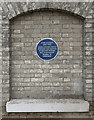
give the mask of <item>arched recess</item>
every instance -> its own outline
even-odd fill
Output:
[[[89,12],[89,7],[90,7],[92,6],[88,3],[86,4],[82,3],[81,5],[84,7],[80,7],[80,6],[80,4],[78,5],[79,4],[78,3],[72,6],[72,3],[67,3],[63,4],[59,3],[58,4],[54,3],[34,3],[28,4],[24,3],[24,4],[19,3],[15,3],[15,6],[14,3],[4,3],[3,10],[4,8],[3,17],[3,25],[7,26],[5,27],[3,27],[3,56],[4,54],[3,60],[4,60],[3,63],[3,81],[6,81],[6,87],[5,87],[8,91],[8,92],[4,94],[7,94],[7,97],[5,98],[5,102],[9,101],[9,95],[10,97],[9,92],[10,94],[9,89],[9,79],[10,81],[9,74],[10,76],[9,69],[9,45],[5,43],[9,43],[9,20],[18,15],[25,12],[34,10],[42,8],[53,9],[51,8],[62,10],[70,11],[70,12],[75,14],[79,16],[79,15],[85,18],[85,24],[84,29],[88,28],[88,23],[87,25],[88,17],[92,18],[92,16]],[[87,68],[86,63],[84,63],[85,67],[84,65],[85,70],[83,70],[84,75],[83,78],[85,81],[85,85],[84,83],[85,87],[84,91],[85,99],[87,100],[91,100],[92,98],[92,91],[90,88],[90,94],[87,90],[86,92],[86,84],[87,86],[86,80],[88,83],[88,76],[86,76],[86,72],[88,71],[88,66]],[[93,33],[89,33],[89,34],[84,31],[85,32],[84,35],[85,35],[84,38],[84,42],[86,42],[89,37],[91,42],[92,40],[92,38],[91,34]],[[87,52],[89,51],[84,49],[84,55],[86,56],[85,59],[86,61],[89,57],[90,59],[91,54],[90,54]],[[92,83],[92,79],[90,77],[90,83]],[[6,53],[8,54],[5,55],[5,53]],[[7,70],[6,68],[7,65]],[[79,6],[78,8],[77,6],[78,6]],[[6,6],[6,10],[5,8]],[[8,11],[7,9],[8,7]],[[81,9],[82,8],[84,9]],[[91,68],[91,65],[90,66]]]
[[[84,98],[83,77],[82,71],[83,67],[82,60],[83,62],[83,48],[82,50],[83,43],[82,39],[83,27],[83,21],[82,17],[78,16],[73,16],[73,13],[65,11],[60,10],[48,9],[38,9],[28,13],[28,12],[16,17],[15,18],[10,20],[11,25],[10,40],[10,73],[11,95],[12,99],[27,98],[43,99],[48,98],[52,99],[53,98],[61,98],[59,99],[66,98]],[[54,60],[49,62],[43,61],[38,58],[36,54],[36,44],[43,38],[51,38],[56,41],[59,47],[59,51],[58,55]]]

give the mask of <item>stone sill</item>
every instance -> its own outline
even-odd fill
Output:
[[[14,100],[9,100],[11,101],[7,102],[6,106],[6,110],[8,113],[15,112],[89,112],[89,105],[88,101],[86,101],[82,99],[12,99]]]

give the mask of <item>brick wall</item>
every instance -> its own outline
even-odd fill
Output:
[[[82,70],[82,22],[79,18],[71,16],[71,15],[60,12],[50,11],[40,11],[42,12],[37,12],[25,14],[22,16],[18,17],[15,19],[11,20],[11,38],[10,42],[11,50],[11,69],[10,67],[11,74],[10,72],[11,78],[11,97],[14,98],[59,98],[70,97],[68,98],[75,97],[82,97],[83,95],[83,91]],[[43,38],[51,38],[57,42],[59,49],[59,51],[57,57],[50,61],[44,61],[39,58],[36,53],[36,47],[37,43]]]
[[[0,119],[2,116],[2,9],[0,5]]]
[[[94,2],[93,4],[93,8],[92,6],[93,12],[93,28],[92,31],[93,39],[92,43],[93,41],[92,45],[93,49],[92,53],[93,57],[92,59],[93,61],[92,66],[93,70],[92,74],[93,73],[92,79],[93,81],[92,85],[93,85],[92,89],[93,91],[92,98],[93,102],[92,100],[93,104],[92,106],[93,110],[93,118],[94,116]]]
[[[0,48],[1,51],[3,46],[2,59],[3,57],[2,68],[2,74],[0,79],[2,82],[0,88],[1,89],[2,89],[3,98],[0,101],[1,106],[2,104],[3,112],[2,111],[3,118],[48,118],[92,118],[92,104],[89,105],[91,105],[90,110],[88,113],[28,113],[30,114],[24,113],[16,113],[10,114],[6,113],[6,107],[5,109],[6,104],[9,100],[10,96],[10,94],[12,99],[13,97],[13,95],[10,90],[10,85],[12,85],[11,88],[13,89],[12,80],[14,78],[13,75],[17,75],[15,74],[18,72],[10,71],[12,69],[10,69],[14,64],[11,62],[15,61],[12,54],[15,50],[12,52],[11,50],[13,49],[9,46],[13,46],[12,43],[12,39],[9,39],[9,29],[10,31],[9,25],[9,21],[11,21],[11,19],[16,22],[19,17],[17,16],[19,15],[26,12],[28,11],[32,11],[35,12],[31,15],[34,15],[36,10],[47,9],[49,12],[49,9],[54,10],[65,12],[64,11],[72,13],[72,16],[75,15],[75,18],[72,18],[76,20],[75,21],[81,20],[76,16],[83,17],[84,19],[84,24],[83,26],[84,30],[82,47],[81,51],[83,54],[84,59],[83,64],[83,69],[82,69],[84,85],[84,94],[85,100],[89,101],[89,103],[92,103],[92,58],[92,48],[93,38],[94,34],[92,37],[93,23],[93,21],[92,16],[94,19],[93,12],[94,14],[94,9],[92,9],[93,4],[91,3],[93,2],[89,2],[83,3],[85,2],[77,3],[79,2],[74,3],[68,2],[65,3],[61,2],[55,3],[57,2],[48,2],[50,3],[44,2],[45,3],[39,2],[35,3],[29,2],[23,3],[25,2],[3,2],[5,3],[0,3],[1,6],[2,4],[2,18],[3,24],[2,33],[2,37],[3,41],[1,40],[2,47],[1,45]],[[69,55],[64,55],[67,54],[68,54],[68,52],[63,53],[62,55],[65,59],[65,56],[69,56],[71,55],[71,52],[69,50]],[[59,42],[57,38],[56,40],[55,37],[51,37],[57,42]],[[58,55],[55,59],[50,62],[53,62],[61,55]],[[65,63],[64,62],[62,66],[66,64],[67,66],[71,64]],[[19,88],[21,88],[16,85],[14,87],[18,89]],[[35,39],[35,41],[37,40],[37,42],[41,40],[41,39]],[[22,57],[22,54],[20,57],[20,54],[17,58],[17,59]],[[19,89],[21,96],[21,91],[23,91],[25,90]],[[73,89],[74,90],[70,85],[71,93]],[[46,65],[49,66],[49,63],[46,62]],[[67,20],[65,21],[65,20],[61,22],[68,22]],[[64,76],[62,82],[63,84],[64,82]],[[68,80],[66,83],[67,87],[68,85]],[[10,55],[9,52],[10,52],[12,57],[8,56]],[[23,40],[25,40],[25,37],[21,36],[23,37]],[[11,18],[16,17],[14,20]],[[63,67],[64,68],[59,68],[64,70],[65,68]],[[50,73],[53,74],[59,74],[57,73]],[[71,83],[72,82],[74,81],[70,79]],[[26,45],[24,43],[24,49]],[[64,48],[63,46],[64,44],[62,45],[62,49]],[[21,71],[20,70],[19,67],[17,70]],[[36,58],[39,59],[37,56],[36,54]],[[24,60],[25,65],[27,64]],[[20,71],[20,75],[22,75],[23,71],[22,74]],[[31,80],[30,78],[30,83],[32,83]],[[13,24],[11,27],[11,31],[12,29],[12,28]],[[9,62],[11,60],[10,64],[9,66]],[[57,60],[57,62],[60,62],[60,59],[59,61]],[[43,83],[47,81],[42,81]],[[10,32],[13,34],[13,31]],[[59,34],[54,34],[57,35],[61,35]],[[20,34],[22,33],[18,33],[18,35]],[[30,40],[31,42],[31,38],[30,36]],[[46,37],[45,35],[43,38]],[[16,42],[18,39],[17,37]],[[25,82],[25,79],[21,79],[24,80]],[[63,16],[65,15],[63,14],[62,14]],[[78,24],[81,25],[81,23]],[[23,32],[25,30],[24,28]],[[31,36],[33,34],[32,32]],[[61,59],[63,59],[62,56]],[[22,59],[25,60],[25,59],[26,58]],[[69,58],[70,60],[72,59],[70,58]],[[34,60],[33,60],[34,62],[36,61]],[[37,66],[39,64],[38,62]],[[28,72],[27,72],[28,74],[30,73]],[[16,79],[17,81],[19,80],[17,79]],[[39,85],[37,84],[36,84],[37,86]],[[29,91],[31,89],[30,87]],[[12,93],[13,93],[13,91],[12,89]],[[50,68],[53,69],[55,68]],[[35,82],[34,85],[35,87]],[[55,88],[57,87],[56,85]],[[67,91],[68,93],[68,88]]]

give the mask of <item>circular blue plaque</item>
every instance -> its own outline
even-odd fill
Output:
[[[57,55],[58,51],[58,44],[57,46],[56,42],[49,38],[45,39],[44,39],[39,42],[36,48],[37,53],[40,58],[44,60],[51,60],[52,59]]]

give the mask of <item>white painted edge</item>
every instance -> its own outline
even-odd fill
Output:
[[[89,112],[89,105],[88,101],[77,99],[70,100],[66,99],[59,100],[55,99],[36,99],[38,100],[34,99],[29,100],[27,99],[28,100],[24,99],[14,99],[16,100],[12,100],[6,103],[6,112],[10,113],[11,112]]]

